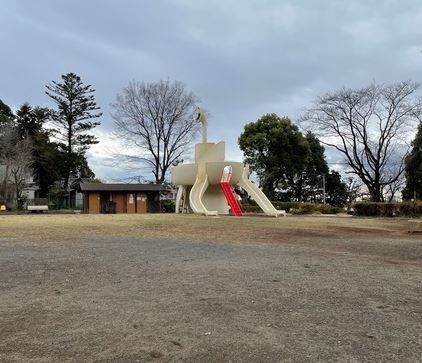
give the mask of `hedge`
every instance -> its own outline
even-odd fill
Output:
[[[291,211],[292,214],[313,214],[317,213],[324,214],[335,214],[340,213],[345,211],[342,208],[336,207],[326,204],[303,203],[302,203],[300,203],[299,208],[293,209]]]
[[[340,213],[345,211],[341,208],[335,207],[328,205],[310,203],[294,202],[287,202],[273,201],[272,203],[276,209],[280,210],[284,210],[289,213],[296,214],[312,214],[316,213],[323,214],[335,214]],[[257,213],[262,212],[261,208],[254,203],[252,204],[243,204],[241,209],[245,212],[253,213]]]
[[[413,217],[422,216],[422,201],[418,201],[414,202],[406,201],[407,202],[395,203],[367,202],[361,202],[353,204],[354,214],[358,216],[365,216],[388,217],[394,217],[398,216]]]
[[[241,208],[243,212],[250,213],[258,213],[262,212],[262,210],[258,205],[246,204],[241,204]]]
[[[276,209],[281,210],[285,210],[286,212],[290,212],[291,209],[295,209],[299,208],[302,203],[300,202],[290,202],[276,201],[272,201],[272,203]]]
[[[277,201],[273,201],[271,202],[276,209],[280,210],[284,210],[289,213],[291,209],[297,209],[303,203],[299,202],[293,202]],[[249,212],[258,212],[262,211],[255,201],[251,200],[247,202],[249,203],[241,203],[242,210]]]

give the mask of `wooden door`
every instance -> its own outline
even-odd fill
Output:
[[[89,213],[99,213],[100,211],[100,194],[98,193],[89,193],[89,202],[88,200]]]
[[[127,196],[127,213],[135,213],[136,211],[136,193],[128,193]]]
[[[147,197],[145,193],[137,193],[136,197],[136,201],[137,205],[136,206],[137,213],[146,213],[147,211]]]
[[[127,197],[126,193],[113,193],[113,202],[117,203],[116,204],[116,213],[126,213],[127,211]]]

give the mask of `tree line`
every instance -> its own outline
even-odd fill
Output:
[[[362,192],[366,192],[371,200],[376,202],[392,200],[401,191],[404,199],[420,199],[422,195],[422,100],[415,95],[419,85],[409,80],[389,85],[372,84],[358,89],[343,88],[318,97],[297,122],[273,113],[264,115],[256,121],[247,123],[238,140],[239,146],[263,190],[271,200],[325,202],[335,206],[350,204]],[[22,188],[18,181],[23,171],[32,168],[42,196],[49,195],[56,180],[62,180],[61,191],[67,191],[71,177],[95,177],[86,160],[86,150],[98,141],[89,131],[99,125],[100,109],[96,104],[92,86],[83,84],[79,76],[69,72],[58,81],[46,85],[46,94],[56,105],[55,109],[31,106],[25,102],[14,114],[5,103],[0,102],[0,165],[4,166],[0,198],[9,195],[7,183],[11,184],[17,200]],[[119,163],[126,163],[136,167],[146,166],[157,184],[165,183],[171,166],[182,162],[200,128],[193,118],[199,100],[183,83],[167,79],[156,82],[131,82],[117,96],[111,107],[115,131],[124,144],[116,157]],[[342,157],[342,174],[329,168],[325,157],[326,148],[334,151]]]
[[[360,194],[367,194],[369,199],[376,202],[391,201],[401,193],[404,199],[417,199],[422,197],[422,134],[421,130],[422,102],[416,95],[419,84],[409,81],[379,85],[374,83],[366,87],[355,89],[344,88],[318,97],[295,124],[289,118],[271,114],[263,115],[259,120],[246,124],[238,140],[240,148],[243,152],[245,160],[256,174],[260,185],[271,200],[324,202],[336,206],[350,204]],[[144,83],[132,82],[118,97],[113,105],[115,126],[122,138],[139,151],[139,156],[128,160],[145,162],[151,166],[157,183],[162,183],[170,165],[179,162],[197,130],[190,117],[198,99],[178,82],[171,83],[167,80],[156,83]],[[325,147],[341,156],[342,174],[335,170],[329,170],[325,155]],[[409,143],[417,130],[416,139]]]
[[[15,113],[5,103],[0,100],[0,177],[1,181],[0,192],[0,198],[2,202],[10,203],[14,202],[16,207],[21,207],[26,197],[21,193],[27,185],[29,175],[33,176],[35,182],[38,186],[38,198],[54,197],[68,206],[68,188],[71,177],[94,178],[95,176],[88,164],[86,157],[86,152],[90,146],[99,141],[88,132],[101,123],[92,121],[101,116],[93,95],[94,91],[91,85],[84,85],[80,77],[73,73],[69,73],[62,76],[59,82],[54,81],[46,85],[46,95],[51,98],[56,106],[55,109],[37,106],[32,106],[28,103],[22,104]]]
[[[257,121],[246,125],[239,139],[239,144],[245,155],[245,160],[251,164],[251,169],[257,173],[262,188],[273,200],[318,201],[320,178],[325,175],[329,204],[341,206],[351,202],[359,194],[358,189],[369,195],[370,200],[376,202],[392,201],[401,190],[403,199],[420,199],[422,194],[422,100],[414,94],[420,85],[411,81],[405,81],[394,84],[386,85],[373,84],[359,89],[350,89],[344,88],[318,97],[310,108],[303,114],[297,123],[307,132],[304,137],[297,127],[287,118],[281,118],[274,114],[265,115]],[[343,183],[338,172],[328,171],[323,144],[343,157],[344,174],[352,176]],[[408,142],[416,132],[416,136],[412,143]]]

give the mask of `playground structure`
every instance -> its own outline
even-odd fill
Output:
[[[249,167],[241,162],[225,161],[225,143],[221,141],[217,143],[207,143],[207,119],[205,114],[199,109],[197,120],[202,124],[202,143],[195,144],[195,163],[178,165],[173,168],[172,177],[173,184],[177,186],[176,213],[187,213],[191,212],[208,216],[215,216],[219,214],[229,214],[229,207],[234,215],[241,216],[242,212],[234,188],[239,187],[246,191],[256,202],[266,215],[273,216],[285,215],[284,211],[277,210],[259,188],[249,180]]]

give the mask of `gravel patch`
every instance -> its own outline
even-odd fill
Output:
[[[372,244],[372,240],[325,240],[309,244],[258,245],[221,242],[150,240],[96,237],[68,245],[63,244],[43,246],[0,244],[0,362],[286,362],[419,362],[422,355],[422,244],[414,240],[394,241],[394,250],[389,247],[393,242],[385,241],[386,251],[362,250],[358,247]]]

